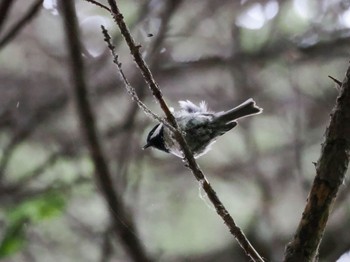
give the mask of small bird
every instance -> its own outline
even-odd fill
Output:
[[[187,143],[195,158],[197,158],[208,152],[217,138],[233,128],[238,124],[236,120],[253,115],[260,114],[263,110],[256,105],[255,101],[251,98],[236,107],[227,111],[215,112],[208,111],[205,101],[201,102],[198,106],[189,101],[179,101],[181,110],[174,112],[174,115]],[[180,146],[173,136],[172,131],[161,123],[159,123],[150,131],[147,137],[147,142],[143,149],[150,147],[153,147],[160,150],[182,158],[183,156]]]

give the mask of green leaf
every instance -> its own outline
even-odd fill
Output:
[[[7,227],[1,241],[0,246],[0,258],[8,257],[8,256],[12,255],[18,251],[24,246],[25,242],[26,241],[24,232],[25,226],[28,221],[28,219],[23,217],[22,219],[14,221]]]
[[[26,201],[20,204],[16,207],[8,212],[8,218],[11,222],[11,220],[19,220],[25,217],[30,219],[31,221],[36,222],[41,220],[48,219],[52,218],[61,214],[65,206],[65,200],[64,196],[60,194],[55,192],[50,193],[46,194],[37,198]]]
[[[12,255],[22,249],[26,242],[25,233],[25,226],[28,221],[35,222],[40,222],[41,220],[48,219],[55,217],[61,214],[65,206],[65,199],[63,195],[56,192],[51,192],[37,198],[28,200],[23,202],[16,206],[11,208],[7,213],[7,217],[8,225],[4,233],[1,237],[0,248],[0,258],[6,257]]]

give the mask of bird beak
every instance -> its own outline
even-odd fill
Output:
[[[151,146],[151,144],[147,143],[146,145],[141,148],[144,150]]]

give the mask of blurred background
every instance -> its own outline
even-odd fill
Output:
[[[206,101],[211,110],[227,110],[251,97],[265,110],[263,114],[242,120],[235,129],[219,139],[208,154],[197,160],[199,164],[224,204],[260,254],[269,261],[282,261],[285,246],[292,238],[300,219],[315,172],[314,164],[318,159],[323,138],[337,94],[336,85],[327,75],[343,80],[349,61],[350,19],[350,0],[219,0],[120,0],[118,4],[132,33],[163,92],[165,99],[174,109],[178,108],[177,100]],[[1,0],[0,8],[0,260],[9,262],[20,261],[131,261],[111,229],[110,212],[94,179],[94,168],[82,135],[72,94],[69,62],[61,13],[54,0],[36,1]],[[130,210],[137,228],[134,233],[155,261],[249,261],[218,216],[190,172],[178,158],[153,150],[141,150],[147,134],[156,122],[139,110],[126,92],[101,34],[100,25],[105,25],[112,35],[125,73],[142,100],[155,112],[162,115],[159,105],[154,100],[108,12],[85,1],[77,0],[75,4],[79,22],[90,100],[97,120],[99,136],[113,176],[113,184]],[[345,181],[330,218],[320,249],[320,261],[334,261],[350,248],[349,230],[350,226],[349,184]]]

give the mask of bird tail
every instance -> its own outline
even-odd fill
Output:
[[[257,106],[255,102],[252,98],[250,98],[244,102],[236,107],[227,111],[222,112],[218,113],[216,117],[216,121],[219,123],[228,123],[235,120],[252,115],[260,114],[263,110],[263,109]]]

